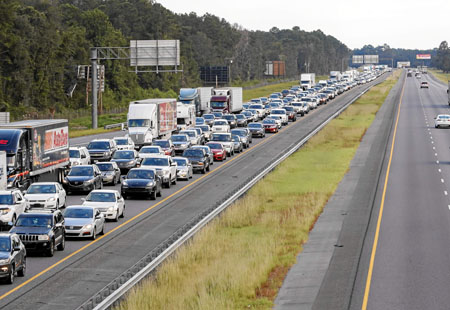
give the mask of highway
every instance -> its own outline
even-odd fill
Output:
[[[371,85],[367,84],[352,89],[331,102],[286,127],[277,134],[269,135],[264,139],[254,139],[250,149],[221,163],[216,162],[206,175],[196,174],[190,182],[179,181],[176,186],[163,190],[163,196],[155,201],[134,199],[126,201],[125,218],[116,223],[108,222],[106,228],[106,235],[94,241],[73,240],[66,242],[66,249],[61,252],[57,251],[53,258],[34,256],[28,258],[27,275],[23,278],[16,278],[14,285],[0,285],[0,309],[75,309],[170,236],[187,221],[229,196],[232,192],[244,184],[247,179],[290,148],[295,142],[299,141],[340,108]],[[80,204],[83,195],[69,196],[68,205]],[[71,139],[71,145],[88,143],[93,137]],[[110,136],[123,135],[124,132],[104,134]]]
[[[450,234],[450,147],[449,130],[434,128],[434,117],[439,114],[450,114],[446,91],[447,87],[427,75],[423,75],[421,80],[414,77],[406,78],[396,130],[391,137],[395,135],[394,143],[389,142],[393,147],[392,156],[389,147],[386,154],[385,172],[388,178],[378,190],[367,238],[364,246],[351,300],[350,309],[448,309],[450,302],[450,250],[449,246]],[[430,89],[420,89],[420,82],[425,80],[430,84]]]

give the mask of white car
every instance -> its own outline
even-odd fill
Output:
[[[102,235],[104,234],[105,218],[103,214],[99,210],[94,207],[86,206],[69,206],[64,210],[65,230],[65,237],[87,237],[95,240],[98,234]]]
[[[444,114],[442,114],[435,117],[435,128],[446,127],[450,127],[450,115]]]
[[[201,137],[195,129],[186,129],[180,131],[179,134],[184,134],[188,135],[188,136],[190,140],[192,145],[199,145],[200,143]]]
[[[24,195],[28,208],[40,208],[57,209],[65,207],[66,203],[66,192],[60,183],[54,182],[37,182],[32,184],[27,190]]]
[[[188,159],[184,157],[175,157],[172,159],[176,162],[177,166],[177,178],[179,179],[183,179],[187,180],[193,177],[193,170],[192,165]]]
[[[213,133],[211,136],[211,142],[217,142],[221,143],[226,151],[228,156],[234,155],[234,143],[232,140],[231,133]]]
[[[69,154],[70,166],[82,165],[86,165],[90,164],[91,158],[90,160],[90,155],[86,147],[70,147],[69,150]]]
[[[172,184],[174,185],[176,184],[177,176],[177,165],[173,160],[171,156],[163,155],[165,156],[159,156],[144,158],[141,163],[141,167],[151,168],[156,170],[157,174],[161,177],[163,185],[165,185],[168,189]]]
[[[261,119],[265,117],[266,115],[266,110],[264,105],[262,104],[254,104],[256,103],[249,105],[249,109],[251,109],[255,110],[258,114],[259,119]]]
[[[97,209],[104,215],[106,219],[110,219],[117,222],[120,217],[124,217],[125,207],[125,203],[124,199],[121,195],[117,190],[92,190],[88,195],[83,201],[83,206],[88,206],[93,207]]]
[[[225,133],[229,133],[230,131],[230,127],[228,121],[224,119],[216,119],[213,123],[212,127],[211,129],[212,133],[218,133],[220,132]]]
[[[280,108],[278,109],[272,109],[270,115],[280,116],[283,125],[287,125],[288,123],[288,117],[287,113],[285,109]]]
[[[271,119],[275,120],[275,121],[277,124],[279,130],[281,128],[283,123],[282,118],[280,115],[270,115],[265,119]]]
[[[6,190],[0,191],[0,226],[12,226],[19,215],[26,210],[26,202],[20,190],[16,189]]]
[[[165,151],[159,146],[154,145],[154,146],[143,146],[139,152],[138,157],[142,159],[144,158],[156,156],[165,155]]]
[[[112,139],[116,142],[116,146],[117,150],[133,150],[135,149],[135,145],[131,138],[127,137],[115,137]]]

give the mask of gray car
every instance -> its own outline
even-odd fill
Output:
[[[193,177],[193,170],[192,165],[188,159],[184,157],[174,157],[173,160],[177,165],[177,178],[187,180]]]
[[[232,135],[232,139],[234,148],[234,152],[238,152],[239,153],[243,151],[244,147],[240,137],[236,135]]]
[[[115,185],[119,183],[120,181],[121,172],[116,162],[98,162],[97,166],[101,172],[104,184],[108,184]]]
[[[103,235],[104,233],[104,228],[105,220],[104,216],[97,208],[86,206],[68,206],[64,212],[65,225],[66,233],[66,237],[75,237],[95,239],[98,234]]]
[[[252,141],[252,136],[249,130],[245,128],[241,129],[235,129],[231,130],[231,134],[234,135],[239,136],[241,139],[244,148],[248,148],[250,144]]]
[[[210,159],[210,165],[213,165],[214,159],[214,155],[212,151],[209,146],[205,145],[201,145],[196,146],[192,146],[192,148],[197,149],[202,149],[206,152]]]

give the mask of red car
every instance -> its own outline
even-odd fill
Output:
[[[217,161],[221,161],[226,160],[226,151],[222,144],[221,143],[213,142],[209,142],[205,145],[209,146],[213,154],[214,160]]]
[[[275,120],[271,119],[265,119],[262,124],[265,130],[265,132],[270,132],[274,133],[278,132],[278,126]]]

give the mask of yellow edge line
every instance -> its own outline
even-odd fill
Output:
[[[235,160],[256,147],[262,145],[266,143],[275,136],[290,127],[289,126],[282,129],[277,133],[273,134],[265,139],[254,145],[238,155],[226,162],[222,165],[209,172],[203,176],[181,188],[177,191],[170,195],[148,208],[109,231],[95,240],[85,245],[79,249],[72,253],[40,272],[21,284],[17,286],[13,289],[0,296],[0,300],[1,300],[23,287],[67,260],[111,234],[115,231],[119,229],[133,221],[166,201],[176,195],[208,176],[212,173],[217,171]]]
[[[390,153],[389,160],[387,168],[385,181],[383,191],[380,207],[377,223],[371,255],[367,278],[362,307],[362,310],[366,310],[368,302],[373,271],[374,263],[377,247],[379,237],[380,229],[383,213],[386,194],[389,177],[391,164],[394,150],[397,130],[403,98],[404,91],[406,83],[405,81],[402,89],[399,106],[396,119]]]

